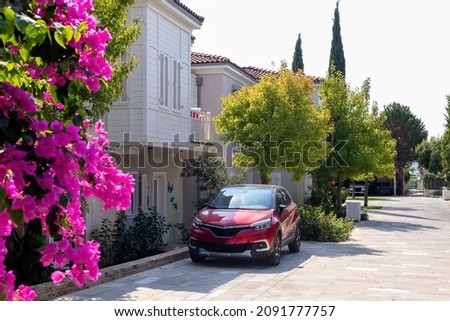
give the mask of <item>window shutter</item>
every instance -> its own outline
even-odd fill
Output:
[[[141,177],[141,208],[144,212],[148,210],[148,205],[149,207],[148,200],[148,177],[146,174],[142,174]]]

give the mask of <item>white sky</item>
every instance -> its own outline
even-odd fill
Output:
[[[377,102],[380,108],[394,101],[409,106],[414,114],[424,121],[430,136],[442,136],[446,101],[446,95],[450,95],[450,0],[341,0],[339,5],[342,41],[346,60],[346,78],[352,89],[360,87],[366,78],[372,79],[371,99]],[[194,31],[195,41],[192,50],[204,53],[224,56],[240,66],[251,66],[278,70],[281,60],[286,60],[290,68],[297,38],[301,32],[303,57],[306,75],[326,77],[332,34],[332,27],[336,0],[181,0],[191,9],[205,18],[202,28]]]

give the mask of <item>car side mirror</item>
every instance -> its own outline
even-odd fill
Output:
[[[278,206],[278,210],[281,215],[283,212],[287,207],[285,204],[279,204]]]

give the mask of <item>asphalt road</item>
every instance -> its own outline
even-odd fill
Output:
[[[385,200],[376,200],[369,204],[382,205],[382,210],[369,210],[369,220],[357,224],[350,240],[342,243],[303,242],[301,252],[293,255],[284,247],[279,267],[269,267],[258,261],[211,259],[202,264],[196,264],[187,259],[69,294],[55,299],[64,301],[95,300],[169,301],[188,300],[263,300],[267,301],[314,300],[338,301],[343,300],[417,300],[421,301],[450,300],[450,202],[439,198],[407,197],[392,197]]]

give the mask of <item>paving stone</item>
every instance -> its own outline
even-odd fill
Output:
[[[433,301],[450,300],[450,274],[448,270],[450,263],[450,203],[436,198],[410,197],[394,197],[384,200],[371,202],[371,205],[382,205],[382,209],[369,212],[369,221],[358,222],[349,241],[340,243],[303,242],[300,253],[292,254],[283,248],[280,266],[270,268],[260,261],[208,260],[203,264],[194,264],[188,259],[183,259],[99,285],[57,297],[56,300],[154,300],[190,300],[227,300],[287,301],[294,300],[354,300],[358,301],[381,300],[406,300]]]

